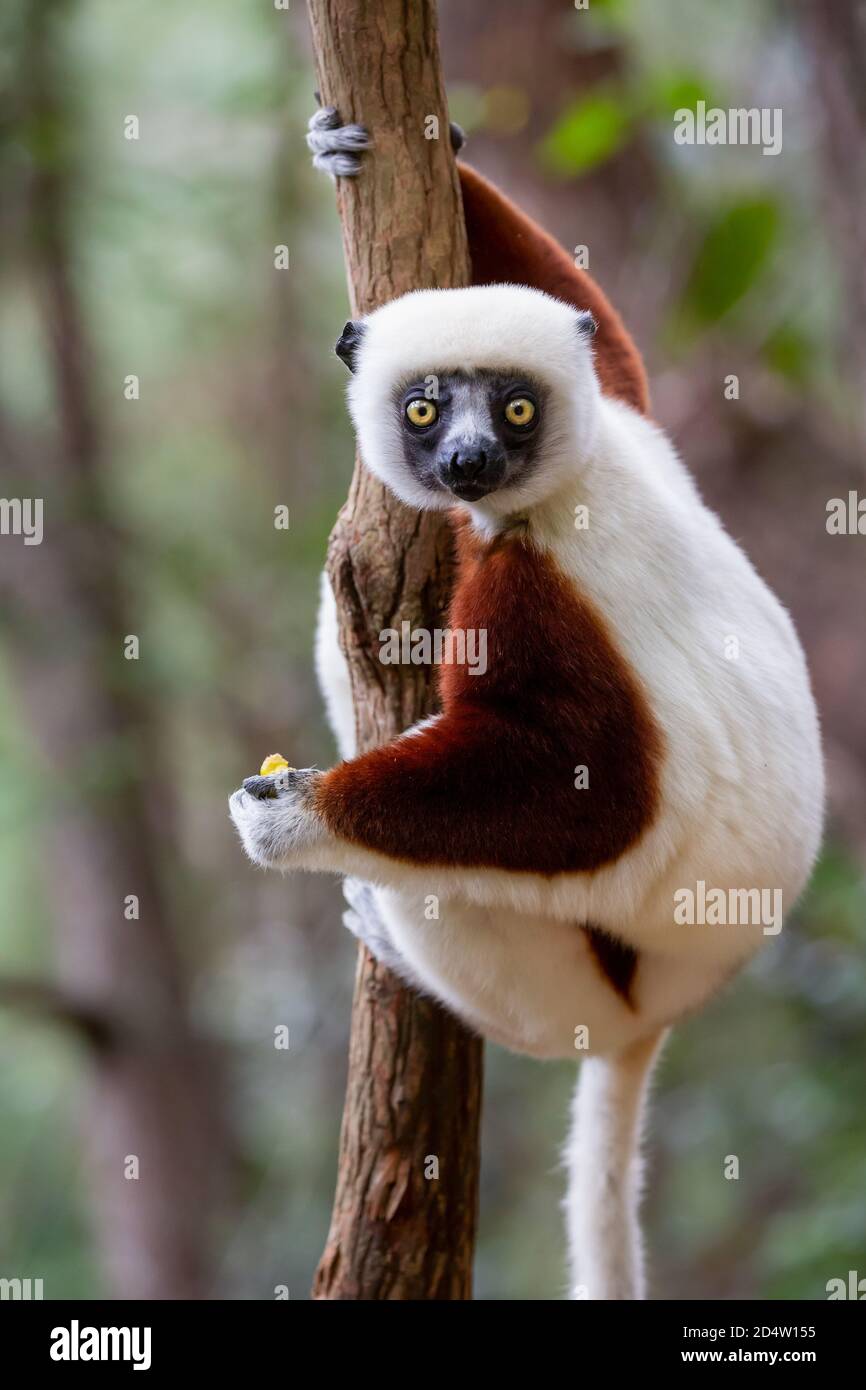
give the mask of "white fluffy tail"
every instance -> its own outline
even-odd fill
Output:
[[[566,1202],[571,1284],[569,1296],[574,1299],[633,1300],[645,1297],[642,1245],[638,1211],[641,1193],[641,1128],[649,1078],[664,1036],[664,1030],[612,1056],[588,1057],[581,1065],[573,1102],[571,1130],[566,1151],[569,1178]]]

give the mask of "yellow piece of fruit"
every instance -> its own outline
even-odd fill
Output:
[[[288,770],[293,770],[280,753],[267,755],[260,768],[260,775],[264,776]]]

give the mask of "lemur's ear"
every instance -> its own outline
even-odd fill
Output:
[[[583,340],[591,340],[595,335],[599,326],[589,309],[577,312],[577,328],[579,337]]]
[[[348,321],[345,325],[341,335],[335,347],[336,354],[345,364],[351,372],[355,370],[358,352],[364,335],[365,325],[360,321]]]
[[[449,125],[450,140],[452,149],[455,154],[461,151],[466,143],[466,135],[464,130],[458,123],[451,121]]]

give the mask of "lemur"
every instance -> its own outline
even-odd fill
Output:
[[[818,722],[803,653],[788,614],[705,503],[671,443],[650,417],[642,363],[623,325],[597,285],[545,233],[467,165],[459,164],[475,281],[468,289],[415,291],[346,326],[335,349],[350,371],[348,398],[363,463],[410,506],[451,511],[459,554],[448,628],[487,633],[486,670],[446,663],[438,670],[440,711],[383,747],[357,756],[349,682],[330,585],[324,576],[316,655],[320,681],[343,761],[327,772],[310,769],[249,779],[230,798],[231,815],[250,859],[264,867],[334,871],[346,875],[347,925],[402,979],[433,996],[486,1038],[535,1058],[581,1058],[567,1148],[570,1297],[640,1299],[645,1289],[638,1211],[641,1181],[640,1134],[648,1080],[666,1030],[715,994],[767,942],[767,921],[746,910],[689,922],[677,904],[710,900],[752,905],[768,889],[790,909],[809,876],[822,834],[823,774]],[[316,163],[341,177],[358,175],[365,136],[327,110],[311,122]]]

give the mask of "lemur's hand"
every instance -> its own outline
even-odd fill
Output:
[[[246,852],[253,862],[263,867],[292,868],[304,852],[326,836],[326,831],[313,806],[312,795],[317,780],[323,775],[317,769],[285,769],[275,774],[250,777],[229,798],[229,810]]]
[[[307,145],[313,154],[313,164],[315,168],[327,173],[333,178],[357,176],[361,169],[361,155],[373,146],[366,127],[356,123],[341,124],[337,108],[330,106],[319,109],[308,121]],[[462,127],[451,121],[449,128],[451,143],[456,154],[466,142]]]

